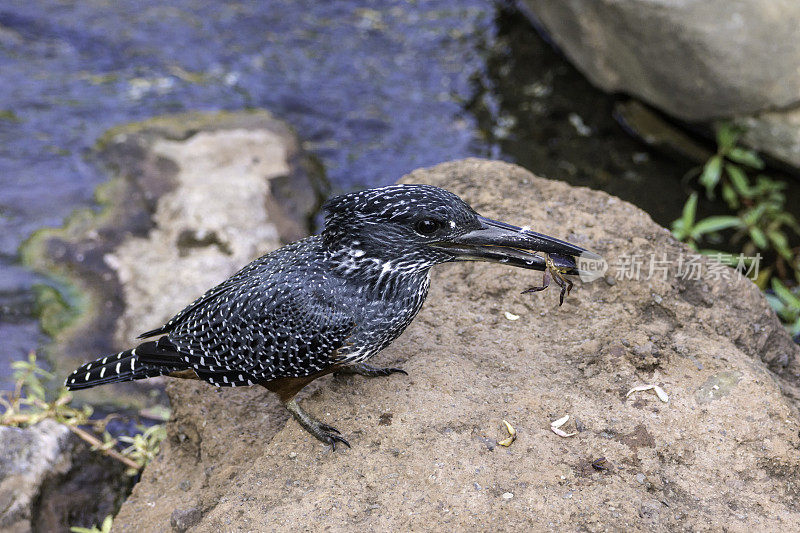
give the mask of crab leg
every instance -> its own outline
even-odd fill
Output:
[[[548,288],[553,278],[552,277],[549,268],[543,272],[542,285],[538,286],[531,287],[522,291],[522,294],[532,293],[533,292],[538,292],[544,290]]]
[[[541,291],[549,287],[552,280],[561,288],[560,295],[560,305],[563,305],[564,297],[569,294],[573,286],[573,282],[563,275],[567,270],[556,265],[551,256],[548,253],[545,257],[546,268],[543,274],[542,286],[528,288],[522,292],[523,294]]]

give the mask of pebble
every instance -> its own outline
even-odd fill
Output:
[[[663,299],[660,295],[656,294],[653,294],[653,301],[654,299],[655,303],[660,304],[662,303]]]

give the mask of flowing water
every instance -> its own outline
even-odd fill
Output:
[[[60,224],[73,209],[93,206],[93,189],[107,177],[87,156],[100,134],[116,125],[174,112],[266,108],[295,127],[306,149],[322,160],[334,191],[387,184],[414,168],[472,155],[513,160],[542,175],[607,190],[644,207],[662,224],[676,218],[686,194],[676,185],[691,163],[665,159],[627,136],[611,117],[615,99],[596,91],[535,32],[529,22],[509,4],[478,0],[363,1],[347,0],[330,2],[283,0],[256,2],[177,0],[167,4],[154,0],[5,0],[0,6],[0,334],[0,389],[9,388],[9,363],[46,341],[36,325],[31,287],[38,282],[50,283],[17,264],[17,248],[37,228]]]

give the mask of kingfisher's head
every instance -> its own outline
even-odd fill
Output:
[[[334,197],[323,206],[327,213],[323,239],[336,258],[349,270],[370,269],[376,267],[413,272],[423,271],[436,264],[454,261],[474,260],[498,262],[529,269],[545,270],[545,258],[537,253],[556,254],[566,260],[580,256],[598,258],[595,254],[576,246],[545,235],[483,217],[455,194],[434,186],[409,184],[370,189]],[[573,268],[568,274],[579,274],[577,268]]]

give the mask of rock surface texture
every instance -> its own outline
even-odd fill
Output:
[[[734,525],[742,530],[791,530],[800,528],[800,442],[796,390],[798,352],[754,285],[737,278],[688,280],[676,276],[675,263],[689,252],[640,210],[609,195],[541,179],[514,165],[469,159],[413,172],[403,181],[439,184],[462,196],[484,215],[522,224],[602,253],[612,265],[625,256],[657,254],[659,260],[673,261],[668,276],[578,283],[561,308],[555,290],[521,296],[520,291],[541,282],[541,274],[490,264],[456,264],[434,268],[428,302],[405,334],[377,358],[379,364],[402,366],[410,375],[385,378],[326,377],[309,387],[302,400],[307,410],[339,428],[354,446],[331,453],[286,416],[276,399],[262,388],[216,389],[203,383],[173,380],[168,387],[174,411],[163,452],[148,468],[114,522],[116,531],[429,530],[720,530]],[[193,284],[178,304],[178,289],[150,294],[152,309],[176,309],[196,291]],[[666,404],[650,391],[625,396],[630,387],[658,383],[670,397]],[[573,418],[560,429],[577,434],[566,439],[550,431],[551,422],[567,414]],[[496,444],[507,436],[503,418],[517,428],[517,440],[506,448]],[[144,287],[147,277],[127,280]]]
[[[37,531],[57,532],[68,531],[70,525],[90,526],[101,522],[104,517],[115,512],[129,490],[130,480],[123,475],[124,467],[115,461],[93,451],[67,428],[50,420],[46,420],[28,429],[0,426],[0,531],[14,533]],[[128,480],[121,484],[120,479]]]
[[[636,96],[672,115],[688,121],[703,121],[722,118],[739,120],[753,130],[747,141],[786,162],[800,167],[800,131],[796,117],[800,103],[800,34],[800,4],[791,0],[764,2],[755,0],[572,0],[565,2],[525,0],[524,4],[576,66],[596,85],[609,92],[622,92]]]

